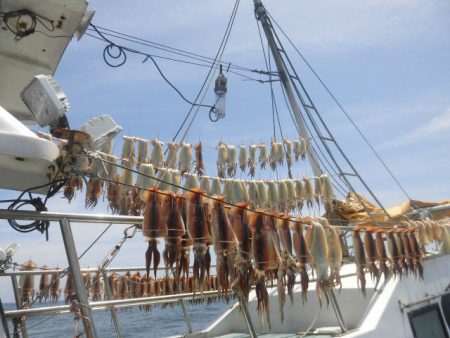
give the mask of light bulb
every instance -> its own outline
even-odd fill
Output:
[[[218,119],[223,119],[225,116],[225,107],[226,105],[225,94],[221,95],[216,94],[216,102],[215,107],[216,115]]]

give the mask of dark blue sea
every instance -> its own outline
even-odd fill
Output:
[[[117,310],[121,332],[123,337],[137,338],[140,337],[165,337],[177,335],[182,335],[187,333],[187,327],[183,317],[183,313],[179,305],[167,306],[164,310],[158,305],[153,308],[148,312],[141,310],[137,307],[121,310]],[[74,317],[72,313],[60,314],[53,317],[38,317],[27,319],[26,322],[30,338],[65,337],[74,337]],[[198,331],[206,328],[212,323],[227,309],[233,305],[232,301],[227,304],[221,301],[216,301],[209,304],[205,303],[197,305],[186,304],[187,310],[189,314],[194,331]],[[115,331],[111,319],[110,312],[101,310],[93,313],[95,323],[97,331],[99,337],[110,338],[116,337]],[[9,304],[4,304],[5,310],[10,310],[15,309],[15,304]],[[8,321],[9,327],[9,331],[12,337],[13,329],[11,321]],[[83,331],[83,324],[81,320],[78,325],[79,331]]]

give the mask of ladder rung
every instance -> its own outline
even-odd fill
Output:
[[[320,136],[320,139],[328,141],[335,142],[334,138],[324,137],[325,136]]]
[[[304,107],[311,109],[314,109],[315,111],[315,107],[314,106],[306,105],[305,103]]]
[[[354,176],[359,177],[359,175],[354,173],[342,173],[339,175],[344,176]]]

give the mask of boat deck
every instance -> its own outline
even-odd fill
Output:
[[[270,333],[266,334],[258,335],[258,337],[267,338],[297,338],[301,337],[306,338],[332,338],[332,336],[331,335],[323,334],[310,334],[303,336],[301,334],[289,333],[285,333],[271,334]],[[250,338],[249,334],[247,333],[232,333],[216,337],[217,338]]]

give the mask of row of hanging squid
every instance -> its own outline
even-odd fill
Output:
[[[208,248],[212,246],[215,252],[218,290],[225,298],[233,288],[241,300],[247,301],[251,285],[255,286],[261,320],[264,312],[270,327],[268,295],[266,284],[267,280],[277,279],[279,310],[282,321],[286,294],[293,300],[293,289],[298,272],[302,291],[302,302],[306,301],[309,280],[308,269],[314,270],[317,279],[316,290],[321,305],[323,296],[327,302],[330,288],[341,285],[339,272],[342,262],[342,249],[339,229],[329,225],[327,219],[293,218],[287,214],[260,209],[249,210],[246,202],[227,207],[223,196],[207,197],[203,191],[197,190],[181,195],[150,188],[144,193],[143,200],[145,204],[142,232],[149,242],[146,254],[146,267],[148,275],[152,265],[156,275],[160,260],[157,244],[158,238],[163,238],[165,243],[163,255],[166,271],[171,271],[176,281],[188,264],[190,246],[194,254],[193,277],[198,289],[203,290],[206,269],[212,263]],[[382,272],[386,277],[390,274],[401,277],[410,273],[423,279],[422,257],[426,243],[424,233],[430,226],[434,230],[432,240],[441,241],[441,246],[447,246],[450,239],[448,229],[439,223],[430,221],[422,223],[403,222],[393,229],[380,229],[367,227],[354,229],[352,236],[358,282],[365,296],[365,275],[367,271],[377,283]],[[434,233],[441,233],[437,238]]]
[[[105,291],[105,280],[100,272],[91,273],[87,272],[82,273],[82,277],[88,298],[93,301],[126,299],[170,295],[180,293],[194,293],[200,291],[194,282],[194,277],[188,273],[186,277],[184,275],[179,277],[176,284],[174,278],[168,277],[154,279],[154,278],[145,274],[141,275],[139,271],[132,274],[129,270],[122,274],[114,273],[109,274],[106,281],[110,291],[110,298]],[[70,303],[76,293],[70,271],[66,274],[66,280],[64,288],[61,288],[61,280],[60,273],[56,272],[45,272],[50,269],[45,265],[39,269],[42,271],[39,277],[39,289],[35,291],[34,284],[35,275],[30,275],[23,278],[20,283],[20,299],[22,307],[31,307],[33,302],[58,302],[62,291],[65,304]],[[212,291],[217,290],[217,276],[212,275],[208,269],[204,285],[205,287],[203,291]],[[208,297],[188,300],[192,303],[201,303],[205,301],[209,303],[219,298],[212,295]],[[37,269],[35,263],[29,260],[23,264],[23,271],[33,271]],[[149,310],[149,305],[143,308]]]
[[[86,181],[86,193],[85,204],[87,208],[96,206],[102,195],[107,199],[110,209],[115,213],[126,215],[139,215],[142,208],[141,190],[155,187],[162,191],[171,191],[177,194],[183,190],[201,189],[210,195],[225,195],[225,201],[233,203],[244,202],[250,202],[252,206],[286,212],[302,211],[305,206],[311,211],[314,205],[318,207],[323,204],[327,210],[332,210],[333,206],[332,202],[335,197],[331,180],[328,175],[310,178],[279,180],[252,180],[224,179],[202,175],[183,173],[176,169],[158,168],[149,163],[139,165],[135,171],[128,159],[122,159],[119,166],[119,160],[111,155],[100,152],[89,161],[87,156],[79,157],[83,165],[75,164],[75,170],[69,177],[64,189],[64,196],[71,202],[77,190],[83,190],[83,174],[88,177]],[[117,169],[123,167],[119,174]]]

